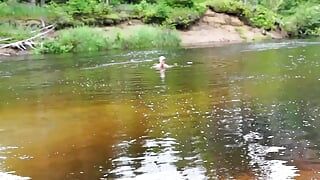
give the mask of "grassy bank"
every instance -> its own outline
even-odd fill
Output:
[[[150,26],[142,25],[125,29],[113,28],[108,29],[104,30],[100,28],[93,28],[85,26],[82,27],[66,29],[58,32],[56,36],[45,41],[34,51],[37,53],[56,53],[79,52],[88,52],[105,50],[112,49],[141,49],[150,47],[163,48],[171,47],[175,47],[179,46],[180,40],[177,34],[174,30],[169,30]]]

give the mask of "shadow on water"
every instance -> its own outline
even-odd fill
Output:
[[[237,45],[224,47],[180,50],[124,52],[81,56],[46,56],[36,60],[14,61],[1,61],[0,68],[0,178],[6,179],[171,179],[318,179],[320,170],[319,151],[319,122],[320,100],[318,96],[320,79],[319,43],[295,41],[290,42]],[[150,68],[161,54],[167,56],[169,64],[177,64],[177,66],[164,72],[158,72]]]

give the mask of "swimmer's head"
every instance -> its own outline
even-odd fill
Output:
[[[159,59],[159,63],[164,63],[166,59],[164,56],[160,56]]]

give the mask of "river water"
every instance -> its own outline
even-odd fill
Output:
[[[41,180],[84,179],[141,179],[150,180],[193,179],[320,179],[320,43],[313,41],[289,41],[254,44],[243,44],[212,48],[115,52],[94,54],[29,57],[25,60],[1,60],[0,65],[0,179],[32,179]],[[150,68],[160,55],[165,55],[168,63],[176,66],[162,73]]]

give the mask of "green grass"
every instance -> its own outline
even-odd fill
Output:
[[[10,40],[6,42],[10,42],[17,41],[21,40],[26,39],[32,36],[32,29],[28,27],[18,25],[14,25],[7,23],[2,23],[4,24],[0,24],[0,39],[9,38],[13,38]]]
[[[80,52],[92,52],[105,50],[112,49],[132,49],[155,48],[177,47],[180,43],[180,39],[175,31],[163,29],[159,27],[155,27],[143,25],[125,29],[113,28],[106,31],[99,28],[86,27],[88,26],[66,29],[59,32],[56,37],[50,39],[45,41],[41,46],[37,47],[36,53],[57,53]]]
[[[1,20],[6,19],[49,19],[54,17],[55,15],[46,8],[37,6],[33,6],[28,4],[12,2],[7,2],[9,3],[0,3],[0,18]]]

